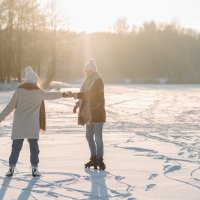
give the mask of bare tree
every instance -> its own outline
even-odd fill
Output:
[[[6,27],[7,32],[6,45],[6,68],[5,70],[6,82],[10,82],[12,66],[13,62],[13,46],[12,42],[13,36],[13,31],[14,15],[14,1],[12,0],[7,0],[8,11],[7,28]]]
[[[58,0],[49,0],[47,6],[47,14],[48,24],[48,28],[50,31],[50,58],[51,58],[47,76],[45,81],[44,85],[48,85],[52,80],[55,76],[57,72],[57,63],[58,53],[57,49],[58,37],[57,38],[58,30],[60,29],[64,30],[69,25],[66,23],[68,20],[68,19],[63,13]]]
[[[4,58],[3,53],[3,51],[2,50],[4,45],[3,40],[3,32],[4,20],[5,22],[4,17],[4,4],[5,0],[0,0],[0,48],[1,46],[0,51],[0,82],[3,82],[4,80],[4,68],[3,59],[4,61],[3,56]]]
[[[129,24],[128,26],[127,19],[125,18],[120,18],[118,19],[117,19],[116,23],[114,25],[114,31],[121,34],[126,33],[127,33],[129,29]]]
[[[37,71],[39,76],[41,73],[41,60],[42,56],[41,51],[41,45],[40,38],[38,33],[42,33],[40,32],[44,31],[45,23],[45,16],[40,13],[40,9],[39,11],[38,8],[37,1],[35,0],[30,0],[31,8],[31,27],[32,37],[34,49],[34,58],[35,64],[37,67]]]
[[[44,85],[48,85],[54,77],[56,72],[57,54],[56,48],[57,42],[57,33],[58,15],[58,4],[57,0],[49,0],[48,5],[48,13],[47,11],[49,21],[50,37],[50,54],[51,59],[48,71]]]
[[[18,81],[21,81],[22,58],[22,47],[24,46],[24,42],[23,38],[24,34],[29,34],[29,29],[31,33],[32,30],[34,50],[31,52],[34,52],[34,60],[36,61],[38,69],[39,75],[40,73],[40,65],[39,56],[40,58],[38,51],[36,37],[37,26],[43,19],[40,13],[37,5],[36,0],[16,0],[16,29],[16,54],[15,52],[16,62],[15,73]]]

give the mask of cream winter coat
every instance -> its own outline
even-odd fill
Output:
[[[39,133],[40,129],[39,124],[39,113],[42,100],[50,100],[57,99],[62,97],[62,94],[59,92],[46,92],[40,89],[36,90],[28,90],[20,88],[18,88],[14,93],[9,103],[5,108],[0,114],[0,121],[2,121],[15,109],[13,122],[12,133],[11,139],[15,140],[16,139],[39,139]]]

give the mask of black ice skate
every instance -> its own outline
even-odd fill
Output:
[[[93,157],[92,155],[89,162],[85,164],[85,168],[89,168],[93,166],[96,171],[97,167],[97,162],[95,154]]]
[[[105,170],[106,168],[106,166],[103,161],[103,157],[101,157],[97,159],[97,165],[99,168],[99,170]]]

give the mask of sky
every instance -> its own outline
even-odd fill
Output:
[[[188,28],[192,28],[200,31],[200,0],[57,0],[64,14],[69,17],[69,26],[70,30],[80,32],[91,32],[112,31],[117,19],[122,18],[126,18],[128,23],[130,27],[134,26],[140,26],[146,21],[153,20],[158,23],[163,23],[178,22],[182,26]],[[43,5],[48,0],[38,0],[39,3]]]

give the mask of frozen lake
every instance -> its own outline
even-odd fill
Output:
[[[15,199],[23,200],[30,199],[121,199],[133,200],[135,199],[142,200],[200,200],[200,85],[105,85],[105,91],[107,118],[107,122],[104,127],[105,161],[107,168],[106,172],[96,172],[92,170],[85,171],[83,166],[89,157],[89,152],[85,138],[85,127],[77,126],[77,116],[71,112],[74,103],[74,99],[62,99],[51,101],[46,101],[47,123],[47,130],[45,134],[41,134],[40,143],[40,164],[39,168],[43,176],[40,178],[32,178],[29,166],[29,148],[26,142],[19,158],[19,163],[17,167],[18,171],[12,179],[3,177],[7,170],[8,158],[11,148],[10,134],[11,130],[13,113],[7,117],[5,121],[0,124],[0,199],[10,200]],[[11,91],[0,91],[0,112],[8,102],[13,92]],[[72,85],[66,90],[78,91],[77,87]]]

